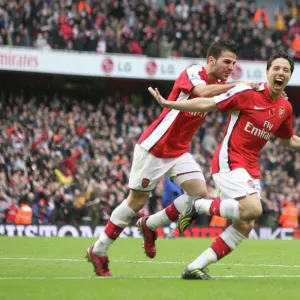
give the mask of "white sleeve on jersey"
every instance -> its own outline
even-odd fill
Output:
[[[202,71],[202,67],[198,65],[194,65],[190,67],[186,70],[188,78],[188,79],[192,82],[193,86],[198,86],[196,85],[202,84],[206,85],[206,82],[204,80],[203,81],[198,73]]]
[[[227,92],[220,95],[214,97],[214,100],[216,104],[217,104],[224,101],[233,96],[240,93],[241,92],[252,89],[251,87],[245,84],[239,84],[237,85],[231,89],[227,91]]]

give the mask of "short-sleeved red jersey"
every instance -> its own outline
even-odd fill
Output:
[[[204,121],[207,113],[198,113],[182,112],[175,110],[165,108],[160,115],[143,133],[139,139],[138,143],[156,157],[165,158],[171,158],[178,157],[189,151],[190,143],[195,132]],[[182,72],[176,81],[170,94],[168,100],[175,101],[180,101],[195,98],[196,96],[191,93],[192,89],[199,84],[208,84],[208,78],[204,66],[194,65]],[[224,84],[224,81],[218,81],[213,84]]]
[[[281,139],[288,139],[292,137],[294,133],[292,126],[292,120],[293,110],[291,104],[285,99],[281,97],[273,102],[266,83],[262,83],[257,91],[250,88],[249,86],[241,84],[221,95],[214,97],[215,103],[221,112],[227,111],[231,111],[227,124],[224,138],[214,155],[212,165],[212,173],[227,172],[234,169],[241,168],[245,168],[253,178],[260,178],[260,172],[258,162],[260,152],[269,139],[273,135]]]

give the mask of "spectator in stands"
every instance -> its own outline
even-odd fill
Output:
[[[34,203],[31,207],[32,207],[33,215],[32,220],[32,224],[43,225],[49,224],[49,220],[51,215],[51,212],[47,204],[46,199],[42,198],[41,198],[38,203]]]
[[[113,102],[123,98],[117,93],[107,97],[102,96],[96,104],[92,104],[60,94],[52,96],[45,94],[40,97],[31,97],[2,92],[0,107],[0,178],[0,222],[5,222],[6,212],[11,203],[28,203],[31,207],[38,206],[40,199],[44,198],[51,213],[49,223],[70,223],[90,222],[94,225],[106,223],[111,211],[126,197],[128,176],[130,169],[130,155],[141,131],[160,113],[160,109],[127,103],[123,101]],[[280,200],[278,196],[284,191],[295,195],[300,192],[300,153],[284,151],[271,142],[261,155],[263,197],[267,203],[265,207],[267,218],[258,220],[262,224],[276,225]],[[191,150],[197,162],[201,164],[209,190],[214,191],[214,186],[210,176],[211,154],[215,141],[220,142],[221,136],[226,119],[223,115],[212,114],[207,116],[205,125],[193,139]],[[69,175],[66,161],[77,153],[76,164],[71,163],[72,175],[72,182],[60,182],[55,173],[56,168],[65,176]],[[300,131],[300,117],[295,119],[295,132]],[[207,225],[209,220],[204,218],[197,221],[203,225]],[[79,198],[90,194],[84,205]],[[109,193],[114,194],[113,198],[109,198]],[[151,212],[156,207],[152,206]]]
[[[151,2],[143,0],[139,1],[90,1],[86,0],[61,2],[50,0],[46,2],[41,0],[28,1],[23,6],[21,1],[11,0],[3,0],[0,4],[0,44],[33,47],[44,50],[57,49],[63,49],[81,51],[91,51],[101,53],[129,53],[139,55],[144,54],[163,57],[176,56],[191,56],[195,51],[199,51],[199,42],[202,49],[201,53],[204,59],[208,45],[217,38],[228,39],[233,39],[242,44],[244,36],[250,37],[250,40],[258,38],[261,46],[271,33],[273,43],[271,47],[271,51],[277,47],[276,41],[280,41],[285,50],[291,49],[291,43],[299,29],[298,18],[299,6],[296,1],[286,1],[285,5],[279,9],[275,10],[275,29],[272,28],[268,15],[268,7],[256,7],[255,1],[246,1],[242,0],[216,4],[212,1],[187,0]],[[260,51],[255,51],[253,55],[247,54],[239,58],[256,59],[262,59]],[[160,50],[148,50],[149,44],[153,47],[153,40],[160,44]],[[257,38],[253,38],[256,29],[259,33]]]
[[[267,11],[264,7],[265,6],[261,6],[261,7],[257,9],[254,15],[254,19],[253,19],[256,25],[260,28],[269,28],[270,25],[268,12]]]
[[[293,196],[288,194],[287,199],[287,200],[283,208],[278,220],[278,224],[282,227],[287,228],[298,228],[299,214],[299,209],[297,205],[297,199],[293,198]]]
[[[19,208],[16,214],[15,219],[15,224],[21,224],[25,225],[32,224],[32,220],[33,214],[32,209],[28,204],[24,203],[23,202]]]
[[[273,37],[275,41],[278,40],[282,40],[282,39],[284,35],[284,31],[286,30],[286,26],[284,18],[283,10],[279,8],[276,8],[274,12],[274,32]]]

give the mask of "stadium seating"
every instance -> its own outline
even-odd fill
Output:
[[[32,47],[49,51],[53,49],[60,49],[82,51],[96,51],[100,53],[125,53],[158,57],[180,56],[185,57],[205,57],[207,48],[212,41],[218,38],[233,39],[240,44],[239,58],[265,60],[275,50],[288,50],[296,59],[300,54],[299,42],[297,38],[299,34],[299,5],[294,1],[287,1],[283,7],[276,7],[275,12],[272,7],[263,8],[255,5],[255,1],[229,1],[219,4],[214,1],[185,0],[179,1],[168,0],[164,1],[129,0],[119,1],[79,0],[57,1],[52,0],[46,1],[38,0],[32,1],[2,0],[0,4],[0,45],[10,45]],[[269,19],[268,9],[272,9],[273,20]]]
[[[131,157],[135,143],[142,131],[161,111],[159,107],[139,107],[122,101],[118,94],[101,98],[97,105],[62,95],[49,96],[45,95],[39,98],[20,95],[2,93],[0,115],[1,130],[0,135],[0,222],[13,222],[12,216],[16,210],[16,206],[26,202],[32,207],[32,224],[46,224],[50,223],[69,224],[87,223],[94,225],[105,222],[116,205],[127,196],[127,183],[131,165]],[[262,154],[260,163],[263,172],[262,183],[262,193],[265,211],[260,221],[261,225],[276,226],[276,220],[285,201],[295,199],[299,204],[300,180],[300,153],[284,149],[278,145],[278,141],[271,141]],[[226,117],[220,114],[209,114],[204,127],[200,128],[192,143],[192,153],[201,165],[208,182],[208,186],[211,196],[215,196],[217,192],[210,174],[211,158],[216,145],[221,139]],[[300,130],[300,116],[295,121],[295,133]],[[160,197],[161,188],[153,192],[153,197]],[[146,209],[142,214],[148,214]]]

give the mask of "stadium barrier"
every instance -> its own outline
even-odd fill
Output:
[[[98,226],[94,227],[83,225],[84,226],[62,225],[16,225],[9,224],[5,225],[0,225],[0,236],[4,235],[12,237],[35,237],[39,236],[48,237],[74,237],[97,238],[104,230],[105,226]],[[260,227],[262,228],[257,228],[251,231],[249,238],[252,239],[281,239],[285,240],[300,239],[300,229],[286,228],[272,228]],[[214,238],[223,232],[224,228],[206,227],[198,227],[194,226],[187,229],[184,233],[183,237],[190,238]],[[128,227],[122,232],[121,237],[125,238],[130,237],[137,238],[141,237],[137,228],[138,227]],[[159,228],[157,231],[159,237],[164,238],[163,228]],[[180,236],[177,228],[174,233],[175,237]]]
[[[152,58],[144,56],[124,55],[109,54],[105,55],[94,53],[54,50],[56,51],[44,51],[33,49],[18,47],[12,47],[0,46],[0,71],[11,71],[36,73],[57,74],[102,77],[132,79],[141,79],[166,80],[171,81],[175,80],[182,71],[192,64],[206,65],[206,59],[174,58]],[[240,80],[238,81],[251,80],[261,82],[266,80],[266,62],[262,61],[247,61],[239,60],[236,64],[233,72],[229,80]],[[300,76],[300,64],[296,62],[294,73],[289,84],[291,86],[300,86],[300,82],[298,79]]]

